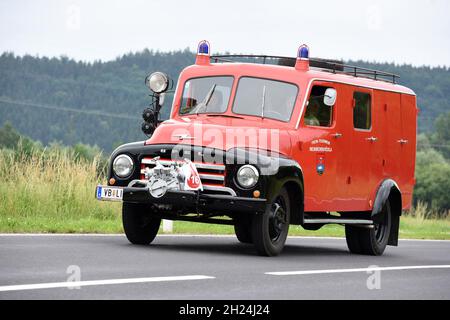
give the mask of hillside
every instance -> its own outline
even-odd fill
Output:
[[[91,63],[77,62],[66,57],[54,58],[25,56],[19,57],[11,53],[5,53],[0,56],[0,126],[8,120],[20,132],[45,144],[54,141],[60,141],[65,144],[72,145],[79,142],[98,146],[108,152],[117,144],[146,138],[140,130],[142,110],[149,104],[148,90],[144,85],[144,78],[148,73],[158,70],[166,72],[175,80],[184,67],[194,62],[194,55],[187,50],[167,53],[145,50],[137,53],[129,53],[109,62],[97,62]],[[412,88],[418,94],[418,104],[421,110],[419,121],[419,130],[423,132],[434,131],[433,124],[436,117],[450,109],[446,97],[450,92],[450,70],[446,68],[412,67],[408,65],[378,64],[357,61],[351,63],[396,73],[401,76],[401,83]],[[164,109],[167,115],[172,99],[168,99]]]

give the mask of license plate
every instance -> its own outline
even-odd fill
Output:
[[[98,200],[118,201],[122,201],[123,197],[123,189],[121,188],[113,187],[97,186],[96,194]]]

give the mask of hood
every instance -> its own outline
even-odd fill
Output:
[[[228,150],[235,147],[242,148],[250,148],[274,151],[288,156],[290,152],[290,137],[286,129],[280,128],[284,124],[268,119],[243,119],[227,117],[202,115],[197,117],[183,117],[179,119],[172,119],[165,121],[158,126],[151,138],[146,141],[145,145],[154,144],[179,144],[200,146],[224,150]]]

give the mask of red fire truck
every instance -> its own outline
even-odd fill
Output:
[[[354,254],[381,255],[387,245],[397,246],[400,215],[411,206],[414,178],[417,115],[416,96],[412,90],[397,84],[398,75],[344,64],[339,61],[309,58],[309,49],[305,44],[300,47],[295,58],[272,56],[241,55],[211,56],[209,43],[203,40],[199,45],[195,64],[184,69],[179,76],[169,120],[159,121],[159,114],[165,95],[174,83],[162,72],[154,72],[146,78],[146,83],[153,93],[153,103],[144,113],[143,131],[151,138],[145,141],[130,143],[118,147],[111,156],[107,186],[97,186],[96,197],[100,200],[123,201],[123,230],[132,244],[150,244],[156,236],[162,219],[191,221],[233,225],[238,240],[243,243],[252,243],[260,255],[273,256],[282,252],[290,225],[299,225],[308,230],[317,230],[328,224],[344,225],[348,248]]]

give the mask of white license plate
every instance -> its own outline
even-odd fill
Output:
[[[120,201],[122,201],[123,197],[123,189],[121,188],[113,187],[97,186],[96,195],[98,200]]]

